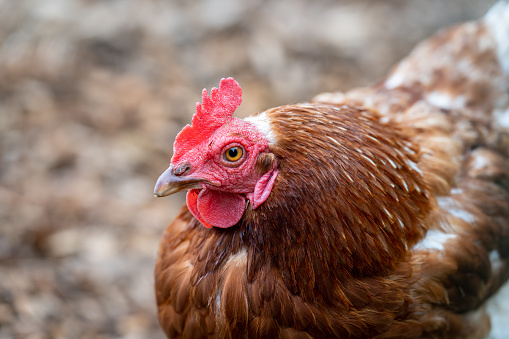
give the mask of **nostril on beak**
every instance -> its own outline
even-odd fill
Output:
[[[190,171],[191,167],[190,164],[186,163],[183,163],[179,165],[173,170],[173,174],[176,176],[181,176],[186,174]]]

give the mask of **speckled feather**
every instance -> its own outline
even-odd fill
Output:
[[[489,22],[485,19],[446,30],[418,46],[411,55],[394,68],[386,79],[373,86],[344,93],[324,93],[311,102],[269,109],[257,116],[271,126],[269,152],[261,154],[254,169],[261,172],[268,170],[276,158],[279,173],[269,198],[255,210],[248,204],[242,219],[232,228],[204,228],[185,207],[164,233],[156,268],[156,290],[160,323],[169,338],[329,338],[481,338],[489,333],[490,322],[485,303],[508,279],[509,269],[509,129],[496,121],[508,110],[508,75],[502,71],[497,39]]]

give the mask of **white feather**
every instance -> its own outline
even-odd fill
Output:
[[[506,282],[500,290],[493,296],[488,300],[486,310],[490,316],[491,326],[491,330],[489,335],[486,339],[505,339],[509,338],[509,282]]]
[[[271,128],[271,125],[269,120],[265,112],[263,112],[257,115],[250,116],[244,119],[247,122],[251,123],[256,126],[257,129],[263,134],[264,134],[267,139],[269,143],[274,144],[278,143],[273,132]]]
[[[509,1],[501,1],[492,6],[485,16],[485,21],[495,38],[497,46],[497,57],[503,69],[506,73],[509,73]]]
[[[444,245],[448,240],[456,238],[456,234],[448,234],[442,231],[438,230],[429,230],[424,238],[420,242],[415,245],[414,250],[436,250],[441,251],[445,249]]]

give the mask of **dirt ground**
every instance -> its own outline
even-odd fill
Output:
[[[352,1],[256,0],[247,1],[221,0],[186,1],[182,0],[0,0],[0,338],[163,338],[157,323],[153,289],[153,270],[160,234],[182,204],[184,194],[161,199],[153,198],[153,187],[158,176],[168,166],[174,136],[190,119],[203,87],[217,86],[221,77],[234,76],[243,87],[244,101],[238,113],[243,116],[281,104],[303,101],[322,91],[344,90],[376,81],[417,42],[440,28],[481,16],[494,0],[362,0]]]

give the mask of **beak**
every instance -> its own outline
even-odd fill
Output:
[[[194,177],[183,175],[178,176],[174,174],[174,169],[172,164],[158,179],[154,189],[154,197],[162,197],[170,195],[178,192],[183,190],[192,189],[202,189],[202,183],[209,183],[209,180],[201,178]]]

